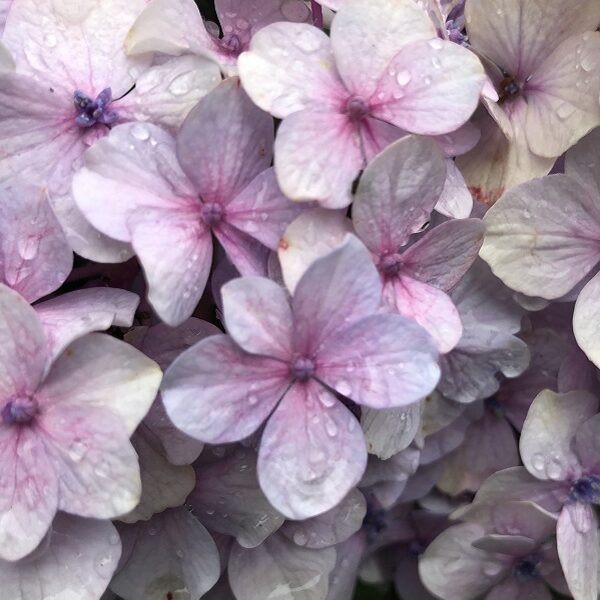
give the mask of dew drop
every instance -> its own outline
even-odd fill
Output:
[[[352,392],[352,388],[350,384],[347,380],[341,379],[335,383],[335,389],[341,394],[345,396],[349,396]]]
[[[545,459],[543,455],[538,453],[539,454],[535,454],[532,458],[532,465],[534,469],[538,471],[542,471],[544,469],[545,463]]]
[[[137,123],[131,128],[131,133],[134,138],[140,141],[145,141],[149,139],[150,135],[149,131],[146,125],[141,123]]]
[[[490,577],[494,577],[498,575],[502,569],[502,565],[498,563],[494,562],[490,562],[483,565],[483,570],[484,574]]]
[[[410,72],[406,70],[402,70],[397,74],[396,79],[399,85],[404,86],[406,85],[411,81],[412,77]]]
[[[17,245],[17,249],[19,254],[23,260],[32,260],[37,256],[39,248],[39,239],[29,236],[31,237],[22,238],[18,239]]]
[[[175,96],[181,96],[187,94],[190,90],[190,79],[188,74],[186,73],[175,78],[171,83],[168,88],[170,93]]]
[[[87,451],[87,446],[80,440],[74,440],[68,447],[68,454],[70,459],[76,462],[78,462],[83,459]]]
[[[336,436],[338,432],[338,428],[336,424],[332,419],[328,418],[325,423],[325,428],[327,433],[330,437],[334,437]]]
[[[432,59],[432,64],[435,69],[440,69],[442,65],[440,60],[439,58],[434,56]]]
[[[429,42],[430,47],[436,50],[440,50],[442,49],[444,44],[442,40],[438,38],[434,39]]]
[[[307,537],[303,531],[301,530],[296,530],[293,535],[293,539],[294,543],[300,546],[302,546],[306,545],[307,541]]]
[[[50,48],[54,48],[57,44],[57,39],[55,35],[51,33],[49,33],[44,37],[44,41],[47,47]]]

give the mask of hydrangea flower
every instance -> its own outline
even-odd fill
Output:
[[[273,121],[251,103],[235,78],[230,78],[211,93],[192,111],[175,137],[158,127],[144,124],[129,124],[117,127],[86,154],[85,166],[74,180],[74,196],[82,212],[99,231],[124,243],[131,243],[145,271],[149,289],[149,301],[162,319],[170,325],[178,325],[191,315],[204,290],[212,262],[214,235],[238,270],[244,274],[265,274],[269,248],[275,249],[283,230],[302,208],[285,198],[279,189],[272,169],[268,168],[272,157]]]
[[[345,207],[351,202],[351,185],[359,172],[373,156],[406,131],[426,135],[448,134],[464,124],[475,110],[485,79],[480,61],[465,48],[437,38],[430,18],[411,0],[395,2],[347,0],[333,19],[330,38],[320,30],[307,24],[278,23],[268,26],[255,35],[248,50],[239,57],[239,70],[244,87],[257,105],[283,121],[279,129],[275,147],[275,168],[283,192],[293,200],[316,199],[329,208]]]
[[[487,230],[480,256],[490,264],[495,274],[513,289],[528,295],[551,299],[559,298],[570,291],[589,273],[593,273],[600,261],[600,139],[600,129],[596,129],[566,154],[565,172],[526,182],[506,193],[500,202],[488,212],[485,218]],[[573,321],[574,334],[581,348],[596,365],[600,365],[600,349],[598,345],[598,306],[596,300],[600,283],[600,276],[595,275],[578,294]]]
[[[136,21],[127,36],[126,49],[130,56],[142,55],[149,52],[159,52],[171,55],[180,55],[186,53],[192,53],[214,60],[228,74],[235,74],[239,55],[248,48],[253,35],[262,28],[272,23],[288,21],[298,23],[310,21],[311,11],[302,0],[215,0],[215,9],[222,31],[220,36],[219,27],[212,23],[205,23],[194,0],[151,0]]]
[[[128,246],[111,241],[92,228],[75,206],[70,191],[73,173],[80,167],[84,151],[118,122],[148,120],[174,127],[179,125],[197,101],[218,83],[220,76],[217,67],[199,57],[186,57],[151,67],[152,57],[127,58],[123,48],[126,33],[145,5],[145,0],[89,0],[74,4],[68,0],[15,0],[11,6],[2,40],[16,61],[16,72],[0,73],[0,181],[17,176],[31,183],[38,183],[49,190],[49,198],[73,249],[83,256],[103,261],[119,262],[132,256]]]
[[[482,130],[481,144],[458,161],[475,196],[481,201],[492,204],[510,187],[549,172],[554,160],[592,129],[600,124],[600,105],[597,100],[600,93],[600,33],[595,31],[600,23],[600,6],[593,0],[567,4],[559,0],[540,3],[522,0],[484,0],[465,2],[466,27],[471,48],[482,57],[499,96],[497,104],[483,99],[492,118],[482,116],[478,123]]]
[[[291,306],[283,289],[264,278],[240,278],[223,286],[224,320],[230,335],[210,337],[181,355],[168,370],[162,391],[168,415],[181,430],[206,442],[218,443],[242,439],[254,432],[271,413],[260,443],[258,470],[261,486],[274,507],[290,518],[308,518],[332,508],[359,480],[365,467],[366,451],[357,420],[335,396],[335,391],[367,406],[382,408],[412,403],[433,390],[439,374],[434,346],[423,329],[396,315],[376,315],[381,292],[378,275],[365,248],[350,237],[344,246],[312,264],[296,287]],[[226,377],[217,366],[225,360],[231,367]]]
[[[16,292],[2,286],[0,290],[2,347],[0,399],[2,404],[0,430],[3,451],[0,463],[0,475],[4,483],[0,500],[0,556],[6,560],[18,560],[33,551],[45,535],[57,510],[94,518],[112,518],[131,510],[139,501],[140,485],[137,458],[128,438],[149,407],[160,382],[161,374],[157,365],[129,346],[107,336],[91,335],[79,338],[56,358],[49,353],[43,327],[37,314]]]

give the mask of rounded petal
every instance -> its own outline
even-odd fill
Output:
[[[188,498],[188,502],[197,514],[201,514],[203,523],[212,530],[224,535],[233,536],[243,548],[252,548],[261,544],[283,524],[284,520],[283,516],[271,506],[259,486],[257,475],[257,454],[252,450],[240,446],[229,456],[210,464],[197,466],[197,485]]]
[[[224,81],[198,103],[185,120],[177,135],[177,155],[182,168],[192,182],[203,201],[227,204],[251,182],[259,173],[268,168],[271,162],[274,134],[272,118],[255,106],[242,88],[238,78],[233,77]]]
[[[480,255],[491,266],[494,273],[506,284],[513,289],[528,295],[554,299],[570,291],[600,260],[600,204],[576,181],[565,175],[554,175],[525,183],[509,191],[485,216],[486,234]]]
[[[446,166],[442,155],[436,144],[431,140],[414,136],[408,136],[394,143],[376,157],[366,168],[360,180],[352,210],[352,220],[358,235],[371,251],[378,254],[397,252],[400,246],[404,245],[410,235],[428,221],[429,217],[441,194],[446,176]]]
[[[447,169],[447,176],[442,193],[435,207],[435,210],[445,216],[456,219],[464,219],[470,216],[473,209],[473,199],[463,176],[453,160],[447,159],[446,163]]]
[[[596,128],[567,152],[565,159],[565,173],[578,181],[589,189],[591,194],[596,195],[600,195],[600,128]]]
[[[99,408],[109,412],[122,423],[130,436],[148,411],[156,395],[162,376],[161,370],[156,363],[128,344],[107,335],[92,333],[73,342],[53,365],[39,392],[40,404],[44,407],[51,407],[62,410]]]
[[[249,50],[241,54],[238,60],[239,73],[245,89],[254,102],[262,109],[281,119],[306,108],[337,107],[342,101],[346,93],[336,69],[329,39],[325,33],[308,24],[286,23],[282,22],[269,25],[255,34],[252,39]]]
[[[365,163],[361,143],[361,137],[358,129],[345,114],[324,108],[320,110],[310,108],[295,113],[285,119],[279,127],[275,144],[275,168],[280,187],[287,197],[295,201],[318,200],[322,206],[335,209],[348,206],[351,202],[351,193],[352,185]]]
[[[131,551],[128,559],[113,580],[110,588],[126,600],[147,600],[151,598],[166,598],[185,588],[190,598],[201,598],[217,582],[220,572],[218,550],[211,536],[198,519],[186,509],[182,507],[168,510],[155,516],[152,520],[123,528],[122,535],[125,542],[131,545]]]
[[[32,302],[54,291],[63,284],[72,268],[73,259],[72,252],[59,223],[48,202],[46,191],[39,187],[29,185],[19,181],[15,186],[0,186],[0,271],[2,280],[18,292],[28,301]]]
[[[421,326],[397,315],[373,315],[357,322],[329,337],[320,349],[316,357],[317,377],[337,391],[357,403],[376,408],[385,408],[409,405],[427,396],[438,383],[440,372],[437,360],[438,356],[434,341]]]
[[[124,327],[130,327],[133,323],[135,312],[139,303],[139,297],[132,292],[111,288],[86,288],[66,293],[35,305],[34,308],[42,324],[47,339],[48,353],[52,360],[56,359],[74,340],[92,332],[106,330],[113,326]]]
[[[6,400],[15,394],[32,394],[38,386],[46,368],[48,360],[44,330],[34,310],[21,295],[0,283],[0,398]]]
[[[169,417],[178,428],[194,438],[210,443],[222,443],[240,440],[254,432],[270,413],[289,385],[287,364],[273,359],[255,356],[243,352],[227,335],[216,335],[203,340],[180,355],[166,371],[161,390],[164,404]]]
[[[312,263],[343,244],[347,234],[352,232],[351,220],[347,219],[343,211],[336,211],[319,208],[313,208],[302,213],[288,226],[278,245],[278,256],[282,271],[284,281],[289,291],[293,294],[297,284],[305,272]]]
[[[598,408],[598,399],[588,392],[576,391],[558,395],[548,390],[543,390],[534,400],[529,410],[523,426],[520,442],[520,451],[523,462],[528,471],[539,479],[566,480],[580,475],[581,467],[577,456],[572,449],[572,442],[576,432],[584,422],[595,414]]]
[[[573,331],[579,347],[584,351],[586,355],[596,366],[600,366],[600,329],[599,331],[600,318],[598,302],[598,298],[600,293],[600,274],[597,274],[592,280],[588,282],[579,295],[576,302],[573,317]]]
[[[421,40],[428,40],[436,37],[435,27],[425,12],[413,0],[370,0],[366,2],[359,0],[346,0],[333,20],[331,31],[331,39],[337,65],[344,82],[353,93],[369,97],[374,93],[377,78],[381,75],[394,55],[404,47]]]
[[[372,107],[372,114],[409,132],[424,135],[439,135],[453,132],[465,124],[477,108],[486,77],[483,66],[475,54],[463,47],[448,41],[436,39],[428,42],[420,42],[407,46],[395,55],[377,85],[376,100]]]
[[[259,598],[279,597],[283,599],[306,600],[318,600],[327,596],[328,577],[335,564],[335,552],[333,548],[316,549],[300,547],[281,535],[275,535],[268,538],[262,545],[248,550],[234,544],[229,561],[229,582],[237,600],[255,600]],[[262,577],[255,577],[258,572]]]
[[[545,59],[527,85],[532,87],[532,92],[527,94],[526,138],[532,152],[543,157],[553,157],[560,156],[588,132],[600,124],[600,58],[600,32],[588,32],[577,36],[570,37],[561,44]]]
[[[2,581],[2,592],[8,598],[19,598],[19,600],[44,600],[48,598],[59,600],[67,600],[72,590],[77,590],[78,600],[98,600],[108,585],[118,563],[121,552],[121,543],[116,530],[110,522],[79,518],[59,513],[53,522],[47,543],[42,543],[41,547],[25,559],[17,562],[0,561],[0,577]]]
[[[346,328],[352,323],[377,312],[381,298],[381,287],[379,276],[365,247],[353,236],[349,235],[342,246],[314,262],[306,271],[298,283],[292,301],[292,307],[294,315],[294,344],[297,351],[303,354],[313,354],[323,342]]]
[[[252,277],[233,279],[222,287],[223,310],[227,331],[238,345],[247,352],[287,360],[292,358],[292,338],[293,316],[286,291],[274,282],[266,278]]]
[[[361,478],[366,465],[366,448],[358,420],[331,393],[312,380],[304,384],[297,383],[292,386],[267,423],[261,441],[258,464],[258,474],[261,487],[272,505],[285,516],[292,519],[306,519],[328,511],[339,503]]]

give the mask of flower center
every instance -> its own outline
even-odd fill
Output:
[[[538,573],[538,567],[541,561],[541,557],[535,554],[519,559],[513,567],[513,572],[516,578],[523,580],[531,579],[537,577]]]
[[[355,95],[349,98],[346,104],[346,112],[351,120],[360,120],[367,116],[370,111],[368,103],[363,97]]]
[[[499,89],[499,103],[502,103],[508,100],[512,99],[520,94],[522,90],[521,84],[511,75],[506,74],[505,78],[500,82]]]
[[[600,498],[600,482],[597,478],[589,476],[583,476],[575,481],[571,486],[570,495],[572,500],[585,503],[597,503]]]
[[[379,269],[381,273],[387,277],[391,278],[397,276],[402,268],[402,264],[401,255],[396,253],[392,254],[384,255],[380,260],[379,265]]]
[[[224,213],[222,205],[213,202],[211,203],[204,203],[202,206],[201,216],[205,223],[209,226],[213,226],[222,220]]]
[[[111,125],[115,123],[119,117],[118,113],[110,108],[112,101],[112,93],[111,88],[106,88],[99,93],[95,100],[94,100],[80,90],[75,91],[73,96],[75,108],[77,112],[75,119],[76,124],[82,128],[90,128],[97,124]]]
[[[38,412],[39,408],[38,402],[33,397],[25,396],[19,396],[10,399],[5,405],[1,412],[1,417],[3,422],[8,425],[29,424],[34,418]]]
[[[242,45],[240,38],[236,34],[230,33],[223,36],[223,37],[219,42],[222,48],[233,55],[237,55],[241,53]]]
[[[367,499],[367,508],[365,516],[363,520],[363,526],[367,532],[368,537],[372,539],[387,527],[386,515],[386,511],[380,507],[378,503],[370,499]]]
[[[306,381],[314,375],[315,369],[315,365],[313,360],[307,357],[297,357],[292,363],[290,368],[290,372],[293,378],[302,381]]]

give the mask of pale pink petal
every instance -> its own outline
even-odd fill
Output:
[[[497,276],[513,289],[528,295],[551,299],[559,297],[567,292],[593,268],[600,259],[600,247],[597,242],[600,237],[600,207],[593,197],[573,179],[564,175],[554,175],[525,183],[510,191],[485,215],[486,235],[481,254]]]
[[[409,446],[415,438],[420,428],[422,408],[421,403],[415,403],[405,407],[389,409],[373,409],[366,407],[361,408],[361,424],[366,440],[369,453],[375,455],[382,460],[386,460]]]
[[[312,263],[343,244],[346,234],[351,233],[352,229],[351,221],[345,217],[344,211],[336,211],[319,208],[313,208],[302,213],[288,226],[278,245],[278,256],[282,271],[284,282],[292,295],[299,280]]]
[[[374,314],[378,310],[381,297],[381,287],[378,274],[367,250],[354,236],[348,235],[344,245],[314,262],[303,275],[297,285],[292,302],[292,306],[295,319],[294,338],[295,349],[300,353],[311,354],[325,341],[346,329],[353,322]]]
[[[168,510],[156,516],[150,521],[123,528],[121,532],[124,539],[124,546],[131,545],[131,551],[127,561],[112,581],[111,589],[127,600],[147,600],[151,598],[176,598],[180,590],[187,590],[188,598],[201,598],[217,582],[220,572],[218,551],[214,541],[199,520],[182,507]]]
[[[512,105],[516,106],[512,113],[508,125],[512,134],[510,140],[486,110],[480,109],[473,119],[481,131],[481,139],[475,148],[464,155],[457,157],[456,162],[475,200],[487,206],[491,206],[501,197],[504,192],[528,180],[545,175],[550,171],[555,161],[555,158],[542,158],[532,153],[529,149],[524,133],[524,124],[526,116],[526,103],[515,100]]]
[[[577,299],[573,316],[573,331],[578,344],[585,353],[588,358],[596,365],[600,365],[600,337],[598,307],[597,299],[600,292],[600,274],[597,274],[582,290]]]
[[[579,460],[583,466],[588,472],[597,473],[600,466],[600,457],[598,453],[598,446],[600,439],[600,429],[599,425],[600,421],[600,416],[596,414],[585,421],[576,431],[573,445],[573,449]]]
[[[32,302],[54,291],[62,285],[71,269],[73,260],[72,253],[62,230],[48,203],[47,196],[44,189],[18,182],[15,186],[1,186],[0,194],[0,280],[19,292],[27,301]]]
[[[450,297],[443,291],[433,286],[407,276],[400,276],[388,282],[384,287],[384,302],[392,311],[397,312],[403,316],[416,322],[428,332],[441,353],[448,353],[457,345],[463,333],[463,329],[459,314]]]
[[[425,135],[440,135],[454,131],[465,124],[477,107],[485,79],[483,66],[475,54],[456,44],[436,38],[428,42],[419,42],[406,47],[396,54],[377,85],[376,100],[372,106],[372,114],[409,132]],[[450,71],[453,77],[446,77]]]
[[[511,425],[503,418],[496,416],[492,411],[487,410],[482,418],[472,423],[466,431],[465,442],[445,461],[443,473],[438,483],[438,488],[454,497],[464,491],[476,491],[487,477],[500,470],[518,465],[520,461],[517,441]]]
[[[132,245],[143,267],[148,285],[148,299],[163,321],[172,326],[178,325],[191,316],[203,293],[208,277],[212,260],[212,240],[207,225],[192,212],[185,210],[147,208],[132,214],[128,220],[128,226],[131,232]]]
[[[274,169],[270,168],[261,173],[227,205],[226,214],[226,219],[229,224],[246,233],[271,249],[276,250],[279,242],[287,227],[306,206],[292,202],[284,196],[278,185]]]
[[[163,456],[161,448],[151,431],[142,425],[132,437],[132,443],[139,460],[142,490],[140,501],[132,511],[120,517],[121,522],[132,523],[142,520],[147,521],[154,515],[162,512],[167,509],[183,505],[194,486],[196,480],[194,469],[187,465],[174,466]]]
[[[598,580],[599,540],[597,519],[591,505],[579,503],[566,504],[559,517],[557,528],[557,543],[560,560],[569,589],[575,600],[596,600],[598,593]]]
[[[109,135],[97,141],[91,149],[85,153],[84,166],[73,178],[73,195],[78,207],[94,227],[105,234],[118,240],[131,241],[131,234],[126,220],[132,213],[144,212],[147,207],[180,209],[197,206],[196,192],[179,165],[175,153],[175,138],[165,130],[150,124],[130,123],[114,127]]]
[[[28,395],[35,392],[43,376],[48,360],[44,331],[38,318],[34,311],[21,295],[0,283],[0,399],[7,400],[16,394]]]
[[[134,91],[118,102],[119,115],[123,118],[134,121],[147,121],[175,129],[179,128],[189,113],[199,100],[205,96],[221,82],[220,68],[213,62],[201,57],[189,55],[175,58],[146,70],[136,79]]]
[[[196,514],[201,515],[203,523],[213,531],[226,535],[233,536],[242,547],[251,548],[258,546],[283,524],[284,518],[269,503],[259,486],[256,467],[257,455],[253,450],[239,446],[230,456],[206,465],[197,465],[197,483],[188,500]]]
[[[595,195],[600,193],[600,128],[596,128],[567,152],[565,162],[565,173],[577,180],[582,184],[587,186],[591,193]]]
[[[558,46],[544,61],[527,84],[527,105],[526,135],[529,146],[533,152],[541,156],[553,157],[561,155],[589,131],[600,124],[600,104],[598,96],[600,89],[600,32],[588,32],[577,36],[571,37]]]
[[[477,50],[513,75],[525,78],[533,73],[548,55],[549,47],[546,40],[554,40],[551,48],[555,48],[564,40],[574,34],[594,29],[600,20],[600,7],[592,0],[567,5],[559,0],[540,1],[536,0],[525,6],[521,0],[483,0],[479,2],[467,2],[465,13],[469,40]]]
[[[297,383],[292,386],[267,423],[262,438],[259,452],[258,471],[260,485],[272,505],[289,519],[305,519],[318,515],[336,506],[359,481],[366,466],[366,448],[358,420],[332,394],[316,382],[310,380],[306,383]]]
[[[56,92],[81,90],[93,97],[106,88],[111,86],[115,99],[127,92],[135,82],[135,75],[151,62],[150,56],[133,59],[126,57],[123,45],[126,34],[145,4],[147,0],[116,0],[109,4],[96,0],[77,5],[66,2],[48,2],[41,4],[35,0],[21,0],[12,6],[3,36],[3,41],[15,55],[18,72],[30,74],[45,84],[56,87]]]
[[[182,354],[167,370],[161,390],[167,413],[176,426],[194,438],[211,443],[221,443],[240,440],[254,432],[270,413],[289,385],[287,364],[271,359],[253,356],[243,352],[228,336],[216,335],[203,340]],[[223,364],[227,364],[226,373],[222,368]]]
[[[352,536],[361,528],[366,512],[366,502],[362,493],[355,489],[350,492],[337,506],[318,516],[302,521],[286,521],[280,529],[281,533],[298,545],[310,548],[324,548],[342,543]]]
[[[111,413],[123,425],[130,435],[136,428],[149,409],[156,395],[162,374],[158,365],[133,347],[113,337],[103,334],[92,333],[73,342],[54,363],[39,392],[40,404],[44,407],[52,407],[59,411],[82,410],[97,408]]]
[[[16,436],[13,428],[2,424],[0,428],[0,447],[2,458],[0,462],[0,478],[4,483],[0,490],[0,559],[13,561],[19,560],[33,551],[41,541],[50,526],[58,507],[58,479],[45,447],[36,430],[29,427],[22,428]]]
[[[268,261],[271,253],[268,247],[264,245],[256,239],[243,231],[229,224],[224,220],[214,227],[213,231],[214,235],[224,250],[228,258],[240,274],[247,276],[266,276],[268,272]]]
[[[45,447],[52,470],[58,479],[58,508],[63,511],[87,517],[111,519],[129,512],[139,503],[141,491],[140,474],[137,455],[128,438],[128,431],[115,415],[108,411],[92,406],[55,406],[44,408],[39,420],[39,434]]]
[[[23,600],[42,600],[52,598],[60,599],[67,598],[70,590],[77,590],[78,600],[97,600],[108,585],[113,574],[116,569],[121,551],[121,543],[116,530],[110,521],[98,521],[59,514],[53,522],[47,543],[43,542],[41,547],[25,559],[15,563],[0,561],[0,578],[2,582],[2,593],[8,598]]]
[[[430,230],[421,237],[418,242],[408,248],[402,255],[402,274],[436,287],[447,292],[456,285],[474,262],[483,243],[485,227],[482,221],[478,219],[461,219],[446,222]]]
[[[139,303],[139,297],[131,292],[110,288],[87,288],[67,293],[35,305],[34,308],[42,324],[46,336],[49,356],[54,359],[60,355],[71,342],[80,337],[92,332],[106,330],[113,326],[124,327],[130,327],[133,323],[135,312]]]
[[[435,27],[424,11],[413,0],[401,0],[391,3],[386,0],[370,0],[366,3],[360,0],[346,0],[334,19],[331,28],[331,38],[337,65],[345,84],[354,93],[369,98],[374,92],[377,78],[383,73],[391,59],[404,47],[420,40],[428,40],[436,37]]]
[[[481,137],[481,132],[479,128],[469,120],[463,126],[456,130],[447,134],[433,137],[442,149],[446,158],[455,157],[466,153],[474,148],[477,144]]]
[[[490,593],[485,597],[485,600],[504,600],[508,598],[512,600],[552,600],[552,594],[544,582],[537,580],[526,581],[522,582],[513,578],[509,579],[507,579],[498,585],[494,586]]]
[[[157,52],[173,55],[188,53],[207,54],[210,58],[215,54],[210,51],[216,49],[213,40],[207,31],[197,6],[193,0],[151,0],[135,21],[127,34],[125,41],[125,48],[127,53],[134,56]]]
[[[396,142],[381,153],[367,166],[360,180],[352,211],[352,219],[358,235],[371,251],[381,254],[389,252],[397,252],[398,248],[407,242],[408,236],[429,220],[429,216],[439,198],[443,188],[446,175],[446,164],[434,141],[414,136],[409,136]]]
[[[391,144],[407,134],[402,129],[378,119],[367,116],[360,123],[360,129],[361,141],[363,153],[367,163]]]
[[[279,127],[275,145],[275,168],[280,186],[285,195],[293,200],[317,200],[326,208],[340,208],[348,206],[351,201],[351,190],[353,182],[366,162],[362,150],[359,129],[345,114],[324,108],[322,110],[308,109],[297,112],[285,119]]]
[[[247,93],[258,106],[278,118],[284,118],[296,112],[309,108],[340,109],[347,94],[339,77],[328,36],[317,28],[307,24],[285,23],[276,23],[266,27],[253,36],[249,51],[242,53],[239,58],[238,65],[240,76]]]
[[[476,598],[504,578],[509,570],[511,562],[510,558],[492,554],[473,547],[472,543],[485,534],[484,528],[476,523],[464,523],[449,528],[440,534],[428,547],[419,560],[419,574],[426,588],[434,595],[454,600],[466,598]]]
[[[588,392],[576,391],[563,394],[557,394],[545,389],[534,400],[529,410],[523,426],[520,442],[520,451],[523,462],[528,471],[539,479],[564,480],[571,476],[578,476],[581,467],[578,459],[571,446],[573,437],[583,422],[595,414],[598,408],[598,400]]]
[[[235,279],[225,284],[221,290],[225,323],[228,332],[237,344],[244,350],[252,354],[263,355],[289,361],[292,357],[292,333],[293,319],[287,293],[284,289],[269,279],[256,277],[245,277]]]
[[[436,211],[448,217],[459,219],[464,219],[470,216],[473,208],[473,199],[462,174],[453,160],[447,159],[446,163],[447,171],[447,175],[442,193],[435,207]]]
[[[326,597],[328,586],[328,577],[335,564],[335,550],[331,548],[316,549],[299,547],[282,535],[276,533],[257,548],[245,549],[237,545],[233,545],[228,566],[230,584],[237,600],[255,600],[259,598],[294,598],[294,600],[318,600]],[[261,576],[257,577],[258,572]]]
[[[181,166],[195,186],[203,201],[227,204],[251,182],[258,174],[271,164],[274,133],[272,119],[253,104],[242,88],[238,78],[229,78],[218,86],[191,111],[177,134],[177,153]]]

